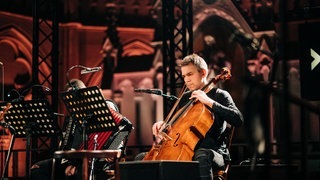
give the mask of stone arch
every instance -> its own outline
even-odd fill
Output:
[[[226,66],[231,68],[232,79],[217,85],[229,91],[235,102],[241,111],[244,111],[244,93],[245,87],[244,78],[246,74],[246,61],[251,52],[247,47],[243,47],[239,42],[233,41],[232,37],[236,31],[253,35],[253,32],[243,17],[234,5],[228,1],[217,1],[209,5],[199,0],[195,0],[193,3],[193,48],[194,52],[199,54],[206,59],[211,69],[217,68],[214,70],[213,76],[220,72],[219,68]],[[241,141],[245,140],[245,133],[239,133],[235,140],[240,140]],[[236,131],[245,131],[241,128]]]
[[[146,55],[153,54],[155,49],[148,44],[142,41],[136,40],[132,40],[134,41],[127,42],[127,44],[123,45],[123,51],[122,55],[123,57],[128,56],[135,56]]]
[[[1,50],[0,58],[2,63],[4,67],[5,81],[5,86],[9,88],[13,87],[18,89],[26,87],[30,83],[32,82],[32,44],[30,40],[23,33],[19,31],[19,29],[13,26],[8,26],[0,29],[0,52]]]
[[[30,35],[23,31],[17,26],[13,25],[8,25],[0,29],[0,52],[1,50],[0,59],[4,65],[5,82],[6,90],[4,91],[8,91],[13,88],[18,89],[23,89],[28,87],[32,82],[32,40],[30,39]],[[48,77],[52,70],[52,65],[50,61],[46,61],[46,63],[39,64],[39,68],[42,74],[39,75],[39,81],[43,82],[47,76]],[[47,55],[51,45],[52,44],[46,43],[45,47],[39,48],[39,54]],[[45,86],[49,86],[49,84],[44,84]]]
[[[209,59],[213,57],[204,57],[209,55],[204,51],[212,51],[222,52],[223,58],[228,61],[224,65],[230,65],[232,77],[230,80],[223,83],[223,88],[228,90],[234,98],[240,109],[243,109],[243,95],[241,91],[243,88],[244,84],[242,80],[245,75],[246,68],[245,63],[247,56],[250,52],[248,51],[237,42],[231,41],[231,37],[236,30],[244,33],[253,34],[252,30],[233,4],[228,1],[217,1],[209,5],[199,0],[195,0],[193,7],[193,52],[198,53],[205,58],[210,66],[213,67],[212,63],[216,63]],[[215,42],[214,45],[209,47],[206,43],[205,36],[212,36]],[[181,22],[177,25],[181,27]],[[219,73],[218,69],[215,74]],[[179,37],[176,38],[178,41]]]

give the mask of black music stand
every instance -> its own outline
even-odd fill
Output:
[[[115,131],[118,127],[113,117],[105,99],[100,90],[97,86],[87,87],[88,88],[69,90],[71,91],[64,92],[60,94],[65,105],[72,118],[75,120],[78,126],[82,126],[83,138],[84,150],[88,150],[87,145],[88,141],[87,137],[89,133],[99,132],[106,131]]]
[[[12,107],[7,111],[4,117],[6,123],[7,122],[10,126],[14,128],[15,132],[15,137],[26,137],[27,141],[26,146],[26,163],[27,161],[26,170],[26,177],[28,178],[29,174],[30,160],[30,155],[31,145],[30,141],[31,135],[41,136],[45,136],[54,135],[58,132],[58,126],[57,122],[53,120],[53,113],[47,100],[29,100],[25,101],[10,102]],[[8,102],[3,102],[5,103],[0,103],[0,106],[3,107]]]

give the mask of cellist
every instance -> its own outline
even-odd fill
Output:
[[[244,120],[242,114],[235,104],[230,94],[225,90],[214,87],[207,92],[203,91],[202,88],[207,84],[208,66],[203,58],[196,54],[192,54],[183,58],[183,59],[180,65],[181,69],[181,73],[188,91],[184,93],[180,100],[178,107],[181,107],[189,101],[193,99],[202,103],[209,109],[213,117],[214,122],[204,138],[197,143],[192,160],[199,162],[200,173],[201,179],[213,179],[213,172],[220,169],[224,168],[226,162],[231,160],[229,152],[223,138],[221,138],[225,130],[228,123],[234,127],[238,127],[242,125]],[[158,121],[153,125],[152,130],[156,138],[160,139],[162,138],[159,132],[159,130],[165,121]]]

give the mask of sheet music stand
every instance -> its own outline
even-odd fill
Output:
[[[86,150],[88,146],[87,145],[88,141],[87,140],[87,134],[96,132],[109,131],[115,131],[118,127],[104,98],[100,90],[97,86],[87,87],[87,88],[71,90],[71,91],[64,92],[60,94],[65,105],[72,118],[75,120],[78,126],[82,126],[83,134],[84,149]]]
[[[16,137],[27,137],[28,133],[30,133],[33,135],[42,136],[55,135],[58,130],[58,126],[57,122],[53,120],[53,113],[47,100],[28,100],[26,101],[11,102],[12,107],[7,111],[4,117],[5,121],[9,124],[15,129]],[[5,106],[6,102],[0,104],[1,107]],[[30,130],[30,132],[27,131]]]
[[[31,135],[42,136],[46,136],[55,135],[58,131],[58,126],[57,122],[53,120],[53,113],[47,100],[28,100],[25,101],[10,102],[12,107],[7,111],[4,117],[5,122],[6,122],[15,129],[15,137],[26,137],[27,140],[26,145],[26,177],[30,176],[29,175],[31,142],[30,141]],[[8,103],[3,101],[0,105],[2,107]]]

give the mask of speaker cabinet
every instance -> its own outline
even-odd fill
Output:
[[[188,180],[196,180],[200,179],[199,176],[199,162],[181,161],[166,161],[160,160],[162,161],[137,161],[121,162],[119,163],[120,175],[120,180],[133,180],[137,179],[142,180],[175,180],[179,179]]]

